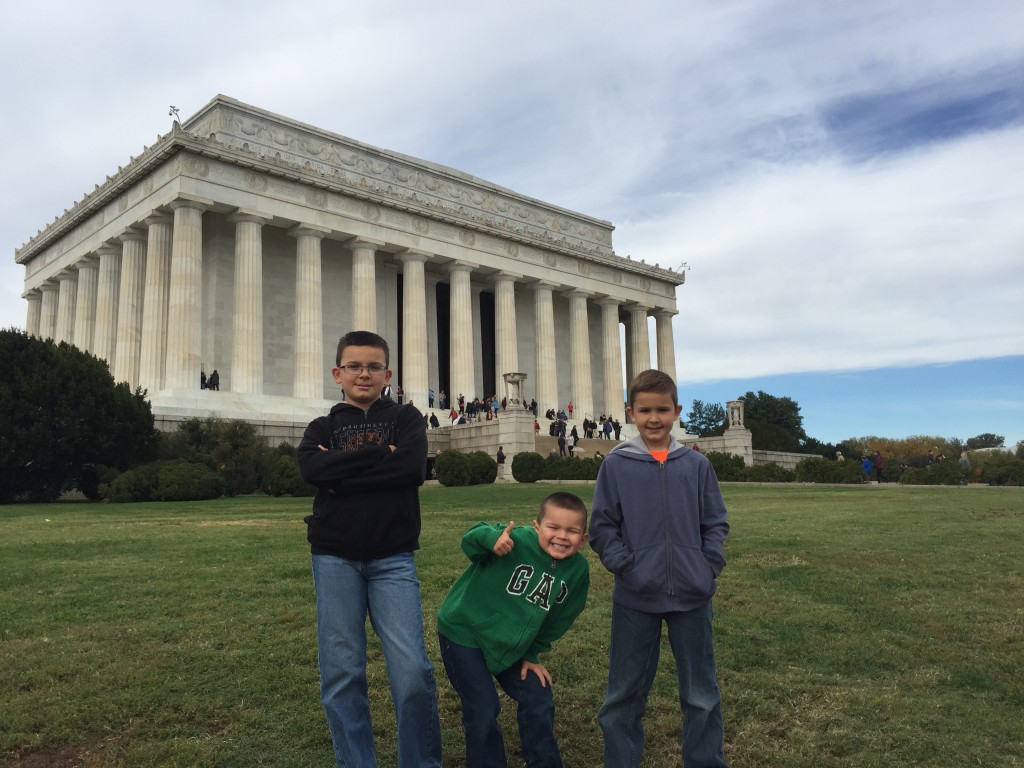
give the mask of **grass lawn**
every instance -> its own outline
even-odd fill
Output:
[[[716,604],[716,646],[726,725],[726,754],[733,767],[1024,766],[1024,493],[1018,488],[736,486],[724,487],[732,529]],[[254,497],[190,504],[98,505],[70,503],[0,507],[0,766],[332,766],[328,731],[318,699],[313,595],[303,517],[311,501]],[[417,560],[422,583],[428,646],[437,670],[446,766],[462,765],[460,711],[437,655],[434,613],[464,564],[458,538],[476,520],[528,522],[551,485],[423,489],[423,537]],[[590,768],[601,765],[601,736],[596,720],[606,681],[611,580],[591,551],[592,585],[587,610],[544,661],[555,677],[559,737],[567,767]],[[667,641],[648,709],[646,767],[678,766],[679,713]],[[380,648],[371,644],[369,672],[381,766],[395,766],[392,716]],[[519,749],[513,714],[506,705],[502,716],[510,753]],[[592,486],[571,486],[589,503]]]

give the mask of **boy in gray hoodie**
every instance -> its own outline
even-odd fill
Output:
[[[725,768],[723,718],[714,662],[711,599],[716,589],[716,579],[726,564],[722,546],[729,530],[726,510],[714,470],[706,457],[679,444],[670,432],[681,411],[675,382],[664,372],[649,370],[639,373],[630,386],[628,411],[640,434],[616,447],[603,462],[597,479],[591,517],[590,543],[614,578],[608,690],[598,718],[604,737],[604,764],[606,768],[633,768],[640,765],[644,742],[642,718],[657,667],[662,623],[666,624],[676,667],[683,720],[681,752],[686,768]]]

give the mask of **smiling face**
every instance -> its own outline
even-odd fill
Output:
[[[561,507],[549,502],[545,506],[541,519],[535,520],[533,524],[538,533],[539,544],[542,550],[555,560],[565,559],[580,551],[588,539],[585,529],[585,517],[578,511]]]
[[[636,393],[632,404],[627,410],[649,450],[665,450],[669,445],[672,427],[681,412],[682,406],[676,404],[670,394],[649,391]]]
[[[382,389],[391,378],[392,372],[386,368],[387,356],[384,349],[370,346],[346,346],[342,352],[339,366],[332,369],[332,374],[336,383],[340,384],[346,396],[346,402],[366,410],[380,397]],[[375,373],[368,369],[370,365],[386,367],[381,372]],[[349,372],[346,367],[356,365],[361,366],[357,373]]]

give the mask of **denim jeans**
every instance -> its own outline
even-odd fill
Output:
[[[633,768],[639,766],[644,747],[643,717],[658,664],[662,623],[667,624],[670,645],[675,659],[679,694],[683,715],[681,751],[685,768],[728,768],[723,751],[724,730],[719,688],[717,684],[712,638],[712,608],[710,603],[693,611],[653,614],[638,611],[613,603],[608,686],[606,698],[598,716],[604,739],[604,764],[606,768]]]
[[[497,720],[500,709],[499,698],[482,652],[478,649],[455,644],[443,635],[439,635],[440,651],[447,675],[461,702],[466,749],[466,768],[503,768],[507,765],[502,734]],[[563,764],[554,734],[554,704],[551,685],[542,686],[536,674],[529,673],[526,680],[520,680],[521,665],[517,664],[493,676],[507,695],[517,703],[517,716],[522,756],[528,768],[561,768]]]
[[[362,562],[326,555],[313,555],[312,566],[316,598],[318,651],[322,701],[332,737],[337,765],[346,768],[371,768],[377,765],[370,714],[366,670],[366,621],[367,615],[382,645],[397,722],[398,763],[401,768],[436,768],[441,765],[441,741],[434,672],[425,650],[420,588],[412,553],[403,553],[389,557]]]

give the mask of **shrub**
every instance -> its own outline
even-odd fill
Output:
[[[899,479],[900,483],[918,485],[959,485],[968,482],[970,470],[960,467],[956,461],[943,461],[924,468],[912,467],[903,472]]]
[[[820,457],[810,457],[800,461],[795,468],[796,480],[802,482],[850,484],[858,484],[867,482],[868,478],[859,461],[854,459],[840,462],[828,460]]]
[[[255,426],[242,420],[226,420],[213,417],[187,419],[180,424],[176,432],[162,437],[160,445],[160,457],[166,459],[184,458],[193,461],[201,460],[217,470],[225,480],[225,494],[229,496],[249,494],[263,489],[265,477],[276,470],[278,456],[287,453],[294,456],[294,449],[287,443],[282,443],[275,449],[267,445]]]
[[[1024,485],[1024,461],[1010,453],[1001,451],[988,454],[984,459],[980,469],[980,478],[982,482],[998,486],[1013,485],[1017,486]]]
[[[512,473],[513,477],[517,482],[524,483],[533,483],[544,478],[544,460],[539,453],[531,452],[520,452],[515,455],[512,462]]]
[[[289,495],[299,497],[306,497],[315,495],[315,487],[305,482],[301,477],[295,458],[287,453],[278,456],[276,462],[271,469],[263,478],[262,486],[265,493],[278,497],[284,495]]]
[[[576,458],[549,456],[543,460],[542,479],[557,480],[595,480],[601,461],[594,458]]]
[[[746,479],[746,468],[742,457],[730,453],[711,451],[704,454],[712,464],[719,481],[742,481]]]
[[[470,485],[471,473],[470,462],[466,454],[453,450],[447,450],[438,454],[435,460],[435,471],[438,482],[447,487]]]
[[[757,465],[746,468],[745,473],[745,479],[750,482],[763,482],[782,483],[793,482],[796,476],[794,471],[786,469],[774,462],[762,465]]]
[[[218,498],[224,494],[225,482],[219,474],[203,464],[196,463],[182,459],[164,463],[157,472],[157,485],[153,496],[159,501],[186,501],[212,499]]]
[[[475,451],[467,454],[468,465],[470,473],[469,485],[491,484],[495,481],[497,474],[497,465],[495,460],[485,452],[481,451]]]
[[[99,493],[102,498],[115,503],[142,502],[153,500],[157,485],[157,478],[158,470],[166,461],[157,461],[148,463],[122,473],[109,483],[99,485]]]
[[[219,498],[224,492],[224,482],[217,472],[204,464],[181,459],[150,462],[120,474],[110,482],[99,486],[99,494],[108,501],[119,503],[157,501],[178,501],[199,500]]]

